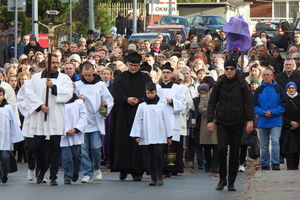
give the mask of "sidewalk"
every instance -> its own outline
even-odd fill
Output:
[[[263,171],[259,170],[255,171],[255,167],[251,167],[250,171],[244,179],[244,183],[248,183],[248,189],[240,194],[233,195],[239,199],[248,200],[300,200],[300,171],[298,170],[286,171],[286,165],[282,163],[280,171]]]

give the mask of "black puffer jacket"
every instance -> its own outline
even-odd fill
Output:
[[[214,119],[217,119],[217,123],[221,123],[227,125],[242,123],[246,121],[253,121],[254,117],[254,105],[252,96],[246,81],[244,79],[241,72],[238,71],[234,79],[229,79],[224,75],[220,76],[217,82],[213,88],[210,97],[208,104],[208,117],[207,121],[212,123]]]

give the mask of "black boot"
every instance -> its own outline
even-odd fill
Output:
[[[160,173],[157,175],[157,179],[156,186],[161,186],[165,183],[163,183],[163,178],[161,173]]]
[[[50,179],[50,185],[53,186],[57,186],[58,184],[56,180],[57,179]]]
[[[228,187],[228,191],[236,191],[235,186],[234,188],[234,184],[229,184]]]
[[[226,185],[227,185],[227,181],[225,180],[220,180],[216,188],[216,190],[223,190]]]
[[[149,186],[156,186],[157,182],[157,176],[154,172],[154,174],[151,173],[151,183],[150,181]]]
[[[119,175],[119,179],[121,180],[125,180],[127,177],[127,173],[121,171]]]

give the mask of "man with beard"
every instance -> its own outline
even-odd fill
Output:
[[[132,126],[138,105],[141,102],[145,95],[145,86],[147,82],[152,82],[151,78],[146,74],[140,71],[140,64],[142,57],[137,52],[133,52],[126,56],[125,58],[128,68],[128,70],[117,76],[113,84],[112,93],[115,102],[114,107],[111,113],[112,130],[111,131],[111,171],[120,171],[120,180],[125,180],[129,172],[132,176],[134,181],[141,181],[142,175],[146,168],[144,161],[144,152],[141,146],[136,143],[134,138],[129,137]]]

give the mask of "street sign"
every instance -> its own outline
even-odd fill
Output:
[[[169,13],[169,5],[167,4],[153,4],[153,14],[151,11],[151,5],[149,9],[149,14],[152,15],[150,14],[157,15],[168,15]],[[172,15],[176,15],[177,6],[176,4],[172,4]]]
[[[48,10],[47,9],[46,14],[51,15],[58,15],[59,13],[59,11],[55,10]]]
[[[70,3],[70,0],[60,0],[62,4],[63,3]],[[71,3],[78,3],[79,0],[71,0]]]
[[[18,0],[18,12],[26,12],[26,0]],[[8,12],[14,12],[15,10],[15,0],[7,0],[7,6]]]

